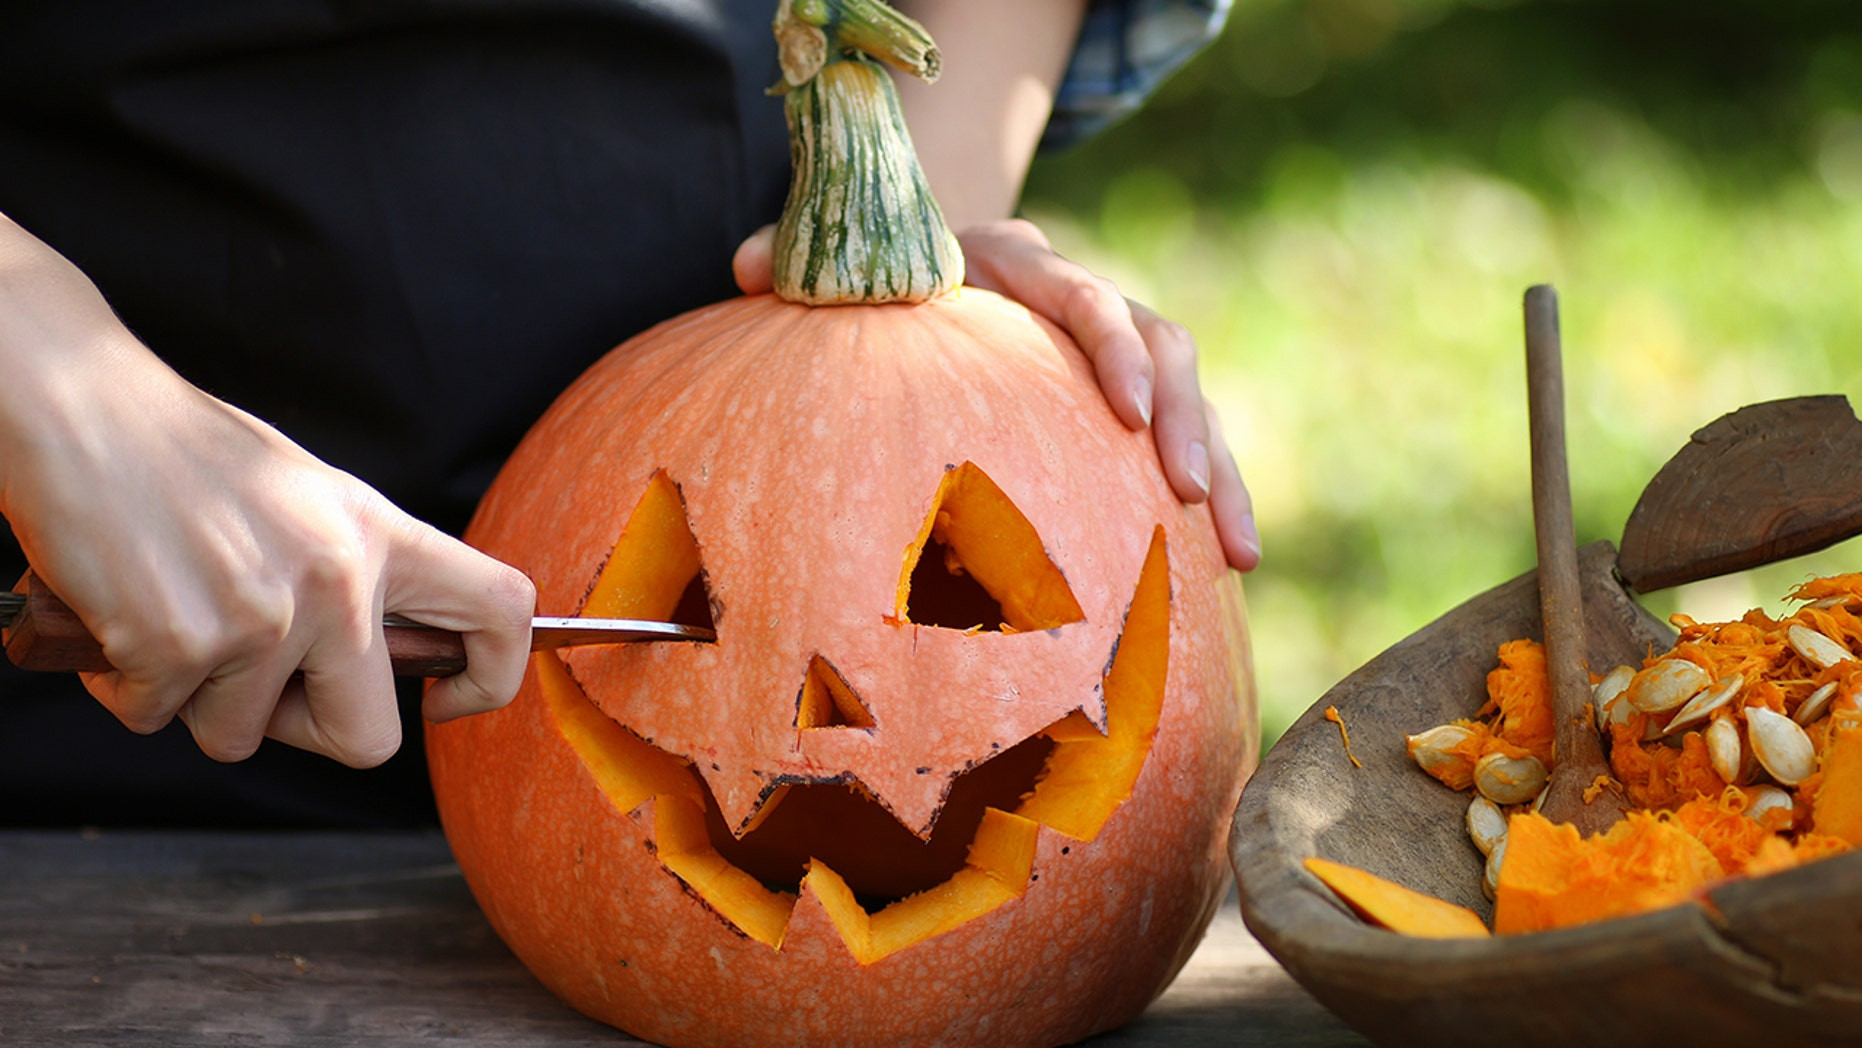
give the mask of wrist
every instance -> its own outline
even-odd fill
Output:
[[[83,441],[85,421],[110,410],[101,403],[110,394],[142,380],[136,374],[144,364],[167,370],[117,319],[98,290],[72,263],[0,213],[0,515],[6,512],[8,495],[20,470]]]

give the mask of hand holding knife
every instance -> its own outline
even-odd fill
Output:
[[[24,592],[0,593],[0,633],[8,660],[21,669],[60,672],[106,672],[112,669],[99,643],[70,608],[31,573],[22,580]],[[652,641],[715,641],[715,632],[706,628],[646,620],[561,617],[533,617],[531,651],[574,646]],[[458,673],[467,666],[462,635],[389,614],[382,621],[393,671],[398,676],[443,677]]]

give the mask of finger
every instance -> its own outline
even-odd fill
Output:
[[[289,655],[222,669],[209,677],[177,713],[204,754],[217,761],[236,762],[253,755],[265,737],[278,699],[296,666],[298,653],[293,650]]]
[[[1213,458],[1209,502],[1225,557],[1231,567],[1244,572],[1251,571],[1260,564],[1261,544],[1253,513],[1252,500],[1235,459],[1225,439],[1218,414],[1212,404],[1206,404],[1205,411]]]
[[[266,736],[291,746],[329,757],[354,768],[374,768],[392,757],[402,743],[401,722],[385,644],[378,655],[326,668],[306,669],[302,675],[289,677],[281,689],[266,728]]]
[[[1031,223],[1015,220],[976,228],[963,237],[968,283],[1004,294],[1066,329],[1092,362],[1102,390],[1117,417],[1133,430],[1146,428],[1152,419],[1154,375],[1152,356],[1135,322],[1129,303],[1112,282],[1055,253],[1043,235]]]
[[[775,226],[771,224],[760,228],[742,243],[735,252],[732,263],[733,274],[740,290],[747,295],[767,293],[773,289],[773,251]]]
[[[235,616],[236,628],[229,630],[217,649],[224,653],[175,715],[187,725],[201,751],[217,761],[232,762],[250,757],[263,740],[272,709],[283,686],[303,657],[305,641],[292,642],[294,602],[289,591],[280,589],[266,598],[252,597]]]
[[[163,687],[155,686],[155,682],[129,681],[121,671],[80,674],[81,681],[87,692],[109,711],[128,729],[139,734],[152,734],[167,726],[186,702],[192,686],[176,683]]]
[[[1134,303],[1129,307],[1137,330],[1141,331],[1156,369],[1155,416],[1153,430],[1167,479],[1180,499],[1189,504],[1204,501],[1210,494],[1213,463],[1207,413],[1197,378],[1197,356],[1194,340],[1185,328],[1163,318],[1142,305]]]
[[[530,621],[535,609],[535,590],[529,579],[520,572],[440,532],[411,521],[406,535],[397,542],[386,573],[386,609],[432,626],[462,634],[468,666],[460,674],[434,681],[427,690],[422,709],[428,721],[438,722],[499,708],[511,701],[522,681],[530,653]]]
[[[90,623],[108,661],[117,668],[111,672],[81,675],[85,689],[131,731],[149,735],[167,726],[220,661],[208,635],[190,630],[185,619],[179,612],[154,618],[167,626],[159,635],[107,620]]]
[[[381,764],[394,754],[401,742],[400,719],[391,667],[376,605],[371,599],[345,604],[346,611],[318,632],[298,666],[302,676],[285,680],[280,687],[264,733],[290,746],[327,756],[352,767],[367,768]]]

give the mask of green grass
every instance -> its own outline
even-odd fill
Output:
[[[1335,114],[1323,78],[1304,90],[1309,107],[1264,95],[1234,72],[1245,42],[1225,38],[1159,106],[1084,150],[1042,161],[1026,208],[1061,248],[1197,334],[1205,390],[1217,405],[1256,502],[1267,559],[1247,582],[1267,743],[1345,674],[1456,604],[1533,566],[1520,296],[1531,283],[1553,283],[1562,301],[1571,471],[1579,540],[1616,539],[1641,489],[1695,429],[1745,404],[1808,393],[1862,394],[1862,102],[1821,85],[1816,57],[1838,44],[1805,42],[1806,57],[1758,109],[1788,116],[1771,139],[1750,141],[1738,97],[1699,102],[1719,122],[1706,129],[1620,85],[1603,87],[1554,62],[1558,78],[1521,84],[1505,113],[1475,107],[1460,139],[1440,113],[1378,96],[1385,124],[1376,129]],[[1787,588],[1810,573],[1862,569],[1862,545],[1852,543],[1812,558],[1652,596],[1650,608],[1719,619],[1758,605],[1776,610]],[[1395,69],[1362,60],[1345,78],[1366,91],[1403,75],[1431,35],[1472,32],[1434,6],[1436,20],[1391,30],[1380,51]],[[1221,113],[1274,124],[1255,144],[1181,142],[1182,128],[1214,136]],[[1545,9],[1580,5],[1534,4],[1522,34],[1546,36]],[[1476,28],[1526,13],[1468,9]],[[1329,5],[1276,4],[1273,17]]]

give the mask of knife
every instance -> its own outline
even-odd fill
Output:
[[[29,572],[24,580],[26,592],[0,593],[0,634],[8,660],[21,669],[66,672],[104,672],[112,669],[99,644],[71,609]],[[531,650],[550,650],[563,647],[654,641],[716,641],[713,629],[649,620],[561,617],[533,617]],[[456,674],[467,666],[462,635],[390,614],[382,619],[393,672],[399,676],[441,677]]]

